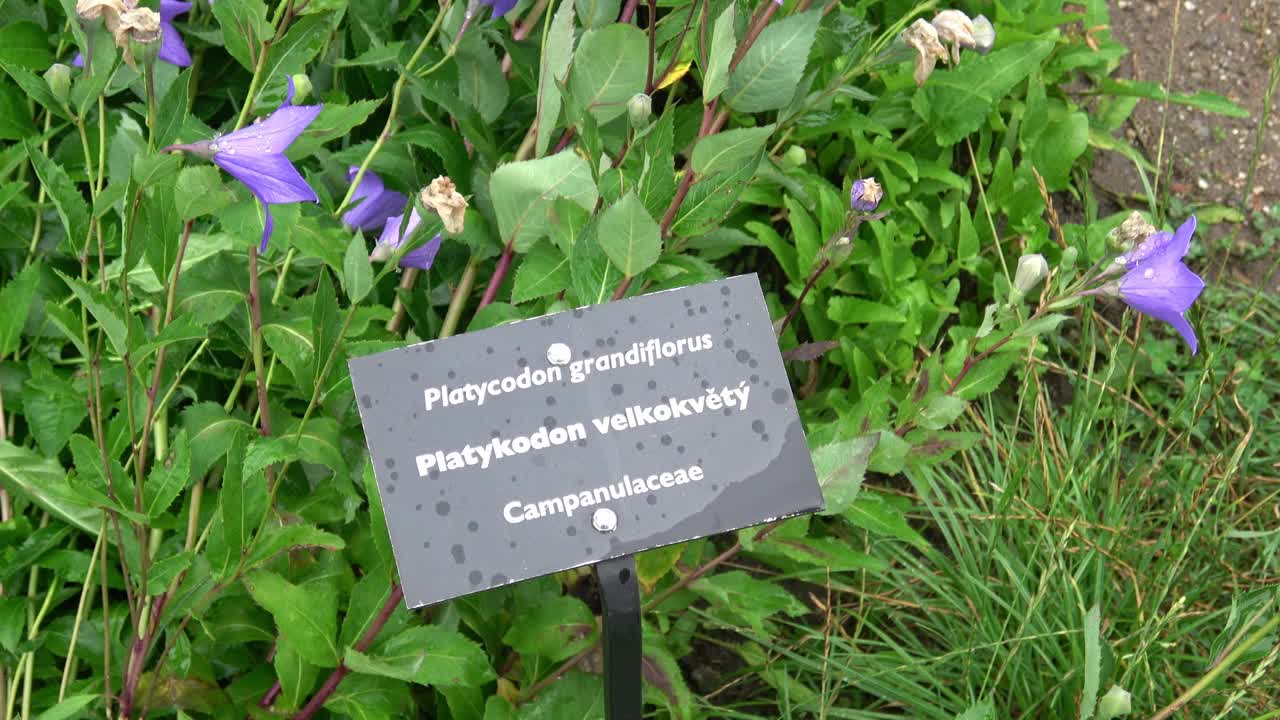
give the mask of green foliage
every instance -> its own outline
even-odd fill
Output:
[[[413,612],[405,609],[346,361],[381,349],[751,271],[761,277],[827,503],[822,513],[642,553],[636,567],[644,593],[646,718],[1102,718],[1155,713],[1192,687],[1195,717],[1261,716],[1276,704],[1261,678],[1274,663],[1273,592],[1280,538],[1273,526],[1275,351],[1280,308],[1270,296],[1224,297],[1225,319],[1192,313],[1209,357],[1189,362],[1164,330],[1132,321],[1075,294],[1123,216],[1105,212],[1087,179],[1095,155],[1117,151],[1148,176],[1157,168],[1116,134],[1140,99],[1242,117],[1233,101],[1110,76],[1125,49],[1109,38],[1106,4],[1016,0],[982,7],[996,23],[999,48],[984,56],[967,49],[918,88],[897,34],[931,6],[895,1],[811,5],[671,0],[650,8],[612,0],[529,2],[503,19],[458,3],[219,0],[174,19],[195,63],[129,67],[106,30],[76,18],[72,0],[7,0],[0,34],[0,318],[0,652],[6,717],[435,717],[462,720],[597,719],[603,714],[598,596],[585,572],[563,572]],[[201,143],[263,119],[284,101],[287,75],[305,75],[321,112],[287,151],[320,202],[274,205],[271,245],[258,255],[263,211],[247,187],[201,157]],[[410,275],[368,260],[375,235],[344,227],[350,167],[363,167],[415,202],[424,222],[406,249],[440,232],[444,241],[431,269]],[[469,202],[460,231],[418,198],[419,190],[443,174]],[[1010,295],[1019,253],[1043,253],[1053,271],[1040,297]],[[875,215],[850,212],[852,181],[874,176],[886,192]],[[44,72],[80,52],[89,62],[58,92]],[[628,117],[627,102],[647,94],[653,117]],[[1239,217],[1232,208],[1206,208],[1201,221]],[[1227,676],[1221,658],[1251,669]]]

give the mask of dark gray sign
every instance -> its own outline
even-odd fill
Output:
[[[408,607],[416,607],[570,568],[820,509],[823,501],[758,279],[749,275],[551,315],[350,360],[350,369]]]

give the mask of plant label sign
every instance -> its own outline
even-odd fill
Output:
[[[350,370],[407,605],[415,607],[620,556],[821,509],[822,496],[758,279],[748,275],[550,315],[353,359]]]

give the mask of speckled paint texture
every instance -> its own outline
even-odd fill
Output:
[[[821,493],[757,277],[748,275],[527,320],[350,360],[349,366],[408,607],[415,607],[607,559],[821,509]],[[602,507],[614,511],[617,528],[606,533],[593,528],[593,512]],[[664,358],[661,344],[684,341],[681,353]],[[527,451],[515,453],[509,440],[531,438]],[[571,364],[553,365],[550,356],[563,363],[564,347],[548,350],[558,343],[569,347]],[[552,377],[558,367],[561,379],[534,384],[535,373]],[[497,391],[478,402],[480,383]]]

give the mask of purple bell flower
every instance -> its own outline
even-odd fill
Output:
[[[213,140],[171,147],[210,157],[213,162],[245,185],[264,206],[265,220],[260,252],[265,251],[274,226],[270,205],[300,202],[319,202],[318,196],[284,154],[288,147],[320,114],[323,105],[293,106],[294,84],[291,76],[288,80],[288,91],[283,105],[265,119]]]
[[[386,219],[383,231],[370,255],[370,259],[376,261],[384,261],[391,258],[400,248],[407,239],[411,237],[421,223],[422,219],[416,208],[413,208],[403,233],[401,233],[401,226],[404,219],[403,214]],[[442,236],[437,234],[423,245],[405,254],[399,261],[399,267],[429,270],[442,243]]]
[[[883,187],[872,177],[856,180],[853,184],[850,194],[850,201],[852,209],[864,212],[872,212],[877,208],[883,197]]]
[[[468,8],[468,16],[473,15],[476,10],[481,6],[487,6],[491,8],[493,17],[495,18],[504,16],[513,9],[519,0],[470,0]]]
[[[359,201],[352,209],[343,214],[342,221],[349,228],[367,231],[383,228],[388,218],[396,214],[403,216],[403,211],[408,199],[404,194],[385,189],[382,179],[372,171],[366,171],[353,195],[353,201]],[[354,180],[359,167],[350,166],[348,173],[348,181]]]
[[[1118,281],[1118,293],[1125,303],[1136,310],[1173,326],[1190,346],[1193,356],[1198,350],[1198,342],[1194,330],[1185,318],[1185,313],[1205,288],[1204,281],[1182,262],[1196,228],[1196,219],[1193,215],[1175,233],[1157,232],[1149,237],[1127,256],[1119,257],[1116,262],[1126,268],[1128,272]]]
[[[192,64],[192,60],[180,34],[172,22],[175,17],[188,13],[193,4],[177,0],[160,0],[161,47],[158,54],[159,59],[179,67],[186,67]],[[84,67],[83,55],[78,52],[71,64],[76,67]]]

